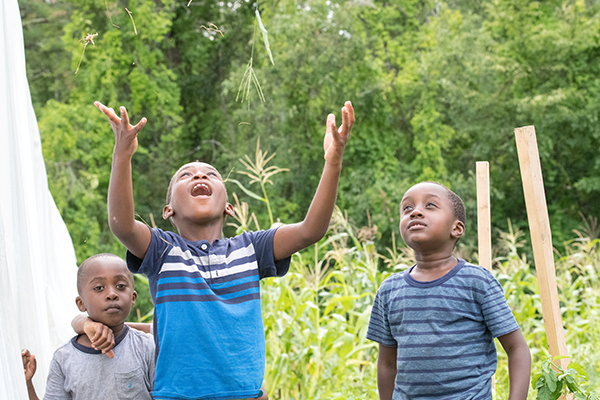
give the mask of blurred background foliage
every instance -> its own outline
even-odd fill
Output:
[[[127,106],[133,122],[148,118],[133,162],[136,209],[141,220],[164,229],[172,228],[160,217],[170,176],[181,164],[198,159],[211,163],[227,177],[231,200],[239,196],[238,209],[248,220],[228,222],[224,234],[233,235],[240,226],[269,228],[271,216],[283,224],[302,220],[322,172],[324,124],[328,113],[339,111],[345,100],[352,100],[357,118],[347,149],[339,187],[337,223],[321,244],[295,256],[289,277],[262,283],[269,354],[268,389],[273,398],[375,398],[374,349],[363,337],[372,296],[381,280],[405,257],[398,229],[398,204],[406,188],[424,179],[445,183],[464,199],[468,214],[467,233],[457,252],[477,263],[475,161],[490,161],[492,216],[499,256],[497,273],[531,346],[543,353],[545,348],[535,291],[526,213],[512,129],[535,124],[560,275],[563,310],[570,322],[568,339],[573,350],[589,348],[588,357],[599,347],[587,335],[600,336],[594,304],[597,288],[597,227],[593,220],[600,212],[600,0],[447,0],[265,0],[257,3],[247,0],[20,0],[30,89],[39,124],[50,189],[70,232],[79,262],[98,252],[111,252],[124,256],[124,248],[108,230],[106,200],[113,142],[111,126],[93,104],[96,99],[111,107]],[[259,137],[261,149],[274,157],[269,163],[290,170],[273,176],[267,185],[268,203],[248,195],[233,180],[262,197],[264,192],[244,175],[243,156],[255,154]],[[245,102],[235,101],[250,58],[265,99],[262,103],[253,85]],[[152,305],[141,279],[137,316],[149,318]],[[256,9],[267,29],[274,66],[256,29]],[[506,234],[526,233],[508,249]],[[598,359],[586,364],[598,382]],[[83,40],[88,34],[95,34],[93,43]]]

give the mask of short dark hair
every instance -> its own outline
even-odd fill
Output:
[[[80,264],[77,274],[77,289],[80,295],[81,293],[83,282],[87,275],[87,271],[92,261],[99,258],[115,258],[119,260],[124,263],[126,262],[120,257],[111,253],[101,253],[92,256],[88,258]],[[133,286],[134,282],[133,274],[127,268],[127,275]]]
[[[466,211],[464,203],[460,197],[446,186],[438,182],[433,181],[423,182],[424,183],[430,183],[438,185],[444,188],[451,203],[454,211],[455,218],[462,222],[464,224],[466,224]]]

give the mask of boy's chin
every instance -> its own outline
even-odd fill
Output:
[[[122,312],[114,315],[105,315],[99,316],[95,318],[91,316],[89,317],[94,321],[100,323],[108,327],[113,330],[121,326],[125,323],[128,312],[126,314],[126,310],[122,310]]]

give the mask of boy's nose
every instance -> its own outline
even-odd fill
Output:
[[[117,292],[111,289],[110,289],[107,294],[107,299],[110,300],[114,300],[118,299],[118,295]]]
[[[418,208],[414,208],[411,213],[410,216],[411,218],[422,217],[423,215]]]
[[[198,173],[194,175],[193,179],[195,180],[204,179],[208,179],[208,176],[206,174],[202,173]]]

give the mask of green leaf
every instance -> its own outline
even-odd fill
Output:
[[[258,200],[265,202],[265,199],[262,197],[244,187],[242,183],[237,180],[230,178],[226,181],[231,182],[232,182],[238,185],[242,191],[248,195],[249,196]]]
[[[587,374],[583,366],[575,362],[571,362],[568,366],[568,369],[573,369],[578,372],[577,373],[583,377],[587,378]]]
[[[255,14],[261,31],[263,36],[263,40],[272,65],[274,65],[274,62],[269,43],[268,38],[268,33],[263,24],[258,10],[255,10]]]

